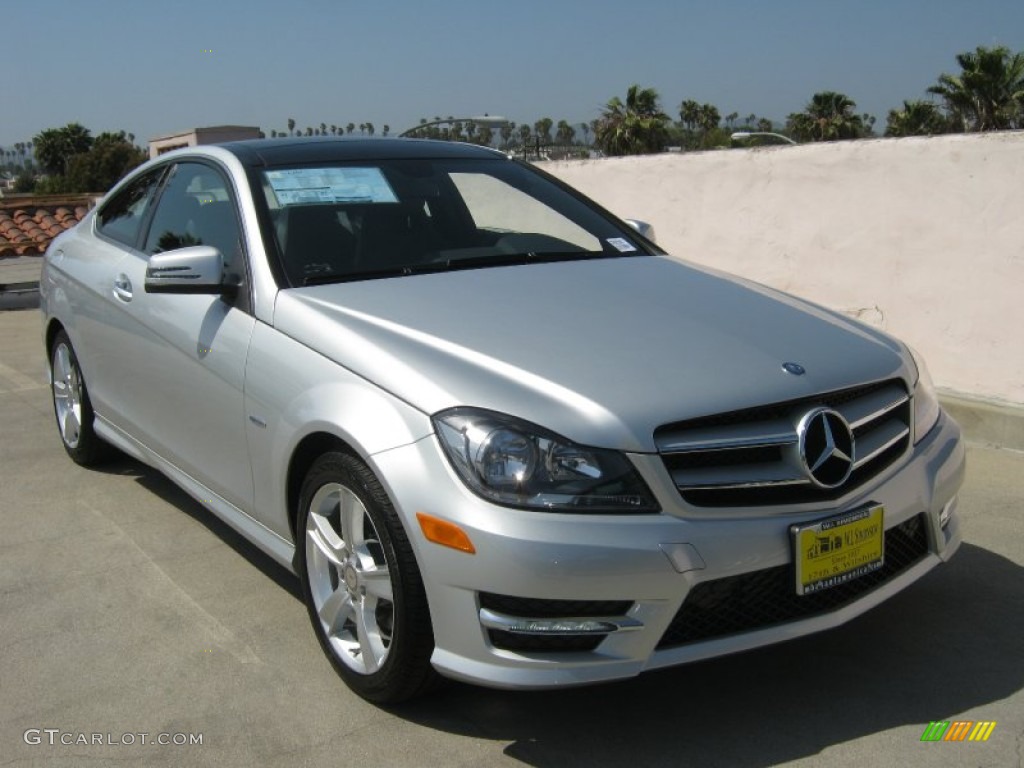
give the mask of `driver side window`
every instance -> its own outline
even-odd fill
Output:
[[[226,273],[243,273],[241,235],[234,204],[226,181],[217,170],[204,164],[184,162],[175,165],[159,199],[143,250],[150,255],[187,246],[208,245],[217,248],[223,256]]]

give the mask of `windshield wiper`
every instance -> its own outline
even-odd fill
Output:
[[[341,273],[329,273],[311,276],[303,279],[303,286],[310,286],[331,283],[347,282],[405,276],[423,272],[438,271],[431,268],[435,265],[418,265],[416,266],[403,266],[384,269]]]
[[[450,258],[441,263],[449,270],[459,270],[505,266],[514,266],[538,263],[550,263],[562,261],[587,260],[616,257],[625,254],[594,251],[571,250],[573,251],[547,251],[506,254],[497,254],[489,256],[470,256],[462,258],[456,257]]]
[[[377,270],[370,270],[346,273],[330,273],[311,276],[304,279],[303,286],[312,286],[316,285],[398,277],[452,271],[459,271],[507,266],[519,266],[529,264],[625,257],[641,254],[595,251],[560,251],[558,252],[529,252],[513,254],[497,254],[490,256],[469,256],[462,258],[455,257],[444,260],[415,265],[407,265]]]

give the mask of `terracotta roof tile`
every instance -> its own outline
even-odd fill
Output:
[[[27,206],[24,202],[11,204],[0,208],[0,258],[17,255],[35,255],[44,253],[53,238],[74,226],[86,216],[90,207],[76,202],[55,200],[51,203],[40,201],[34,208],[30,202]],[[0,198],[0,206],[4,205]]]

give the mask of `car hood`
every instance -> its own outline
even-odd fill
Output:
[[[275,328],[429,414],[460,404],[490,409],[526,419],[586,445],[632,451],[655,451],[653,432],[658,425],[709,414],[788,400],[900,375],[908,382],[912,374],[900,344],[887,335],[829,311],[759,285],[666,257],[627,257],[445,272],[284,290],[279,293],[274,316]],[[783,371],[783,362],[798,362],[807,372],[799,377]]]

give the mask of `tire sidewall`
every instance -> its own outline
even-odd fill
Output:
[[[296,526],[296,564],[308,613],[321,646],[340,676],[359,696],[376,703],[392,703],[412,695],[396,692],[408,687],[406,678],[421,671],[414,668],[423,661],[417,658],[416,647],[422,644],[424,630],[430,634],[429,643],[433,644],[431,628],[417,627],[412,619],[409,600],[423,599],[422,581],[413,561],[400,557],[395,545],[396,534],[405,542],[405,537],[396,513],[380,483],[366,465],[351,455],[338,452],[323,455],[313,463],[301,488]],[[392,582],[394,625],[388,655],[380,669],[370,674],[362,674],[349,667],[338,655],[325,633],[313,600],[306,558],[307,539],[306,532],[310,503],[319,489],[327,483],[337,483],[351,490],[361,501],[376,530]]]

